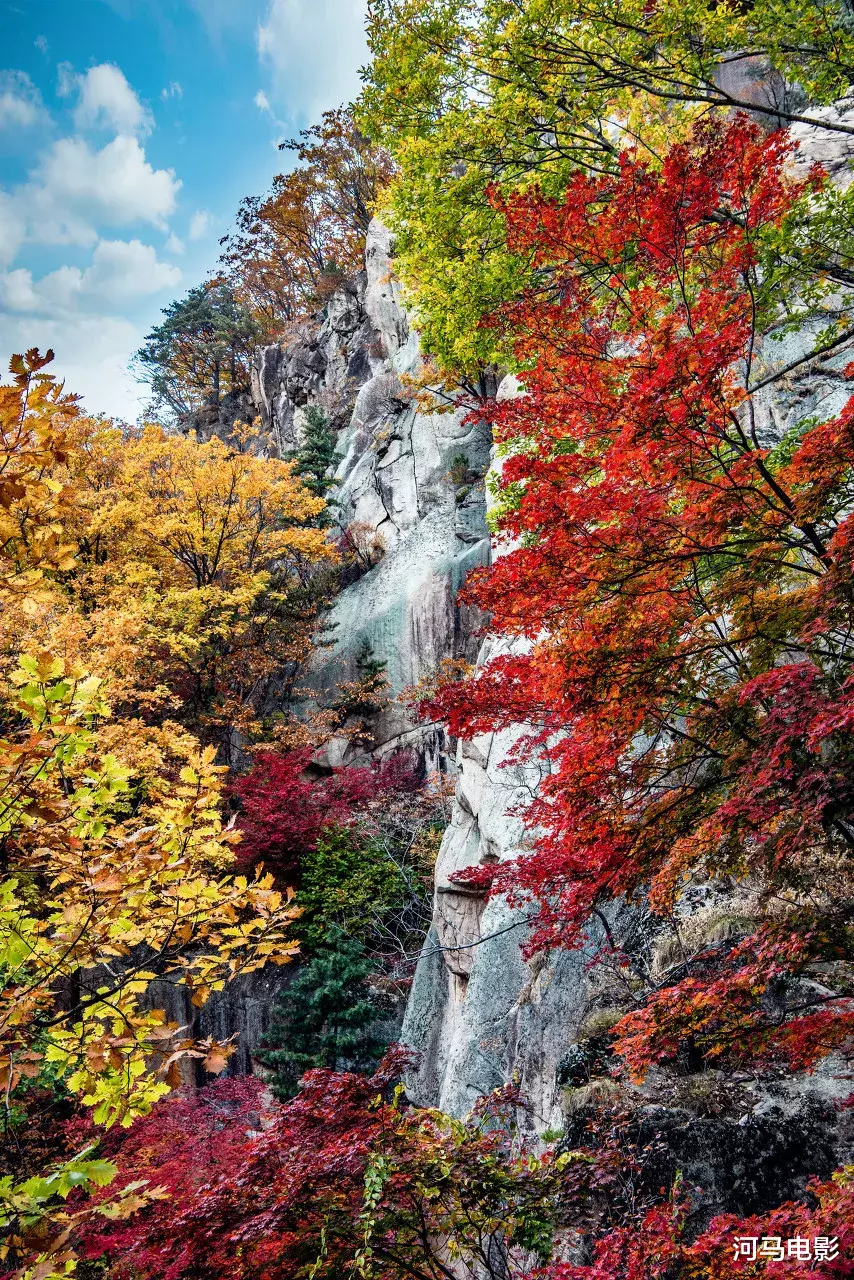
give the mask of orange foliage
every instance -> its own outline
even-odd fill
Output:
[[[362,269],[364,258],[364,237],[377,197],[392,175],[392,163],[386,152],[370,143],[358,130],[348,109],[326,112],[320,125],[302,131],[299,139],[282,145],[296,153],[300,167],[276,177],[270,195],[245,199],[238,210],[238,230],[224,241],[223,266],[236,294],[258,320],[269,340],[279,337],[287,326],[311,316],[342,279]]]

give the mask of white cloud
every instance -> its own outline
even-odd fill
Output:
[[[74,93],[78,83],[78,77],[74,70],[73,66],[70,62],[64,61],[57,66],[57,94],[62,97],[70,96]]]
[[[266,94],[263,90],[259,90],[254,97],[254,102],[260,111],[268,114],[272,114],[272,110],[270,102]]]
[[[102,240],[96,245],[90,266],[85,269],[65,265],[35,281],[29,269],[19,268],[0,275],[0,305],[7,312],[57,316],[68,313],[114,306],[177,286],[181,279],[181,272],[175,265],[159,261],[154,247],[135,239],[130,241]]]
[[[154,169],[141,143],[153,120],[118,67],[104,63],[79,76],[68,63],[59,68],[59,89],[74,105],[75,134],[49,142],[23,183],[0,192],[0,363],[30,345],[58,351],[57,372],[67,378],[68,390],[83,393],[87,409],[136,421],[146,397],[128,370],[128,362],[146,332],[135,320],[144,300],[177,288],[183,276],[179,268],[140,238],[118,239],[111,228],[147,223],[167,235],[181,185],[172,169]],[[21,245],[50,243],[92,246],[88,264],[66,264],[41,275],[15,263]],[[25,76],[16,73],[0,78],[0,102],[14,127],[26,122],[37,108],[49,119],[34,88]],[[115,135],[101,147],[80,133],[89,129],[107,128]],[[184,246],[171,234],[164,245],[165,254],[175,254]],[[169,95],[178,96],[181,89],[173,84]]]
[[[130,241],[116,240],[103,240],[96,246],[91,266],[84,272],[82,283],[83,292],[91,297],[111,302],[145,296],[176,286],[181,282],[182,274],[178,266],[160,261],[153,246],[142,243],[138,238]]]
[[[194,241],[203,238],[209,229],[211,222],[211,217],[209,213],[205,211],[198,211],[191,217],[188,233],[189,240]]]
[[[36,314],[54,314],[67,311],[72,308],[79,295],[83,273],[77,268],[64,266],[35,282],[30,271],[21,267],[0,276],[0,306],[4,311],[17,313],[30,312]]]
[[[34,45],[43,55],[47,54],[49,46],[47,38],[42,34],[35,38]]]
[[[0,367],[5,370],[12,354],[36,345],[43,351],[51,347],[57,352],[57,361],[48,368],[66,381],[66,390],[83,394],[85,409],[93,413],[103,413],[132,422],[137,421],[147,397],[145,388],[140,387],[128,370],[128,361],[142,342],[144,331],[123,317],[112,315],[45,317],[33,315],[0,316]]]
[[[183,90],[181,84],[175,81],[172,81],[161,90],[161,100],[165,102],[171,98],[175,97],[180,99],[183,95]]]
[[[105,63],[90,68],[85,74],[73,77],[72,84],[79,92],[79,100],[74,113],[75,123],[78,129],[105,128],[120,134],[143,135],[151,131],[153,122],[150,112],[144,107],[119,67],[113,64]],[[69,86],[64,84],[65,91],[70,91]]]
[[[368,57],[364,30],[365,16],[365,0],[313,0],[310,4],[302,0],[270,0],[266,20],[258,26],[257,45],[260,57],[271,66],[277,87],[283,97],[286,91],[289,110],[293,116],[314,117],[323,110],[335,107],[354,98],[360,87],[358,68]]]
[[[86,409],[135,422],[141,412],[147,395],[128,371],[129,360],[142,341],[144,330],[116,311],[127,302],[179,285],[182,273],[173,265],[159,261],[154,248],[137,240],[125,241],[103,240],[96,245],[90,265],[84,269],[66,265],[37,280],[24,267],[0,274],[0,355],[4,369],[12,353],[36,346],[45,351],[50,346],[57,352],[56,374],[67,378],[67,390],[83,394]]]
[[[5,192],[0,187],[0,266],[13,260],[21,242],[90,245],[96,243],[99,226],[117,227],[144,221],[166,230],[181,184],[172,169],[155,169],[148,161],[139,137],[150,127],[151,117],[119,69],[107,63],[92,68],[80,77],[68,63],[59,67],[59,94],[80,96],[74,112],[77,128],[106,126],[118,134],[100,148],[78,133],[55,140],[43,153],[25,183]],[[5,96],[0,95],[0,122],[4,106],[7,117],[19,124],[40,111],[47,118],[36,89],[23,73],[5,73]]]
[[[96,238],[92,226],[97,223],[115,226],[141,221],[165,228],[167,218],[173,213],[181,184],[171,169],[155,170],[146,159],[144,151],[136,138],[120,134],[100,150],[93,149],[83,139],[76,137],[60,139],[48,150],[27,186],[15,192],[16,201],[30,214],[30,238],[39,242],[88,244]]]
[[[22,210],[16,200],[0,190],[0,267],[13,261],[25,236],[26,230],[26,220]]]
[[[39,91],[25,72],[9,70],[0,72],[0,130],[28,129],[45,121],[47,116]]]

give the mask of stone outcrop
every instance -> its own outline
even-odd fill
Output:
[[[560,1063],[577,1038],[592,999],[586,969],[590,955],[580,950],[525,962],[522,951],[528,933],[524,909],[512,909],[500,898],[490,899],[452,878],[466,867],[493,864],[511,859],[531,846],[532,833],[526,829],[522,810],[541,780],[537,764],[509,764],[519,733],[504,730],[458,744],[456,794],[450,824],[441,843],[435,874],[434,921],[416,972],[402,1034],[404,1042],[420,1052],[420,1065],[408,1083],[414,1100],[460,1116],[469,1113],[478,1097],[515,1079],[520,1084],[537,1130],[562,1129]],[[508,374],[496,392],[499,400],[523,393],[516,379]],[[500,642],[490,638],[483,643],[477,661],[481,665],[500,652]],[[591,930],[591,948],[597,944],[599,930]]]
[[[357,527],[376,546],[375,565],[339,593],[324,631],[326,640],[304,682],[321,701],[357,674],[356,658],[365,641],[387,670],[392,700],[371,726],[376,757],[407,748],[429,769],[454,770],[442,728],[417,723],[393,696],[436,668],[444,658],[477,656],[476,619],[456,598],[468,570],[488,561],[490,546],[485,518],[484,477],[490,461],[491,438],[485,425],[464,423],[462,412],[432,412],[420,408],[405,381],[420,371],[421,357],[416,333],[411,331],[393,272],[389,233],[375,221],[367,237],[365,272],[330,298],[322,323],[259,352],[253,374],[254,410],[261,416],[264,450],[284,455],[300,445],[306,407],[320,405],[337,431],[339,462],[334,492],[341,529]],[[200,1011],[192,1009],[183,990],[164,984],[153,995],[171,1018],[200,1036],[238,1036],[238,1049],[228,1068],[237,1075],[251,1070],[253,1051],[267,1031],[272,1005],[295,969],[269,967],[231,983]],[[326,747],[329,764],[351,763],[355,750],[344,737]]]
[[[321,699],[340,683],[356,677],[356,656],[366,641],[377,659],[385,662],[393,696],[436,668],[445,657],[476,655],[472,634],[476,621],[456,598],[468,570],[489,560],[489,539],[484,517],[484,475],[489,464],[491,440],[485,425],[464,423],[462,412],[430,412],[420,408],[408,381],[420,371],[421,357],[416,333],[411,332],[392,268],[388,231],[375,220],[368,232],[365,273],[350,287],[334,295],[318,334],[260,352],[254,379],[265,432],[280,452],[299,444],[301,415],[309,402],[322,406],[339,429],[335,496],[338,524],[371,541],[375,566],[339,594],[329,619],[331,644],[321,651],[307,680]],[[425,754],[431,766],[446,767],[444,736],[438,728],[419,726],[394,702],[373,728],[380,755],[408,745]],[[350,758],[346,742],[331,746],[333,764]],[[469,483],[459,483],[459,470],[467,472]]]

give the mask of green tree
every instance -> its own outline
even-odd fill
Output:
[[[341,456],[336,449],[336,434],[330,423],[328,415],[317,405],[309,405],[306,410],[306,422],[303,443],[292,455],[296,464],[295,470],[306,488],[317,497],[325,498],[335,482],[328,473],[333,470]]]
[[[284,1100],[294,1096],[300,1077],[308,1070],[318,1067],[367,1071],[378,1062],[388,1041],[374,1029],[382,1019],[383,1011],[376,997],[371,994],[368,981],[373,968],[361,942],[346,936],[341,929],[334,926],[327,931],[325,940],[275,1006],[269,1032],[257,1058],[271,1073],[270,1085],[275,1095]]]
[[[151,389],[150,412],[167,415],[181,425],[190,425],[195,416],[206,407],[218,408],[226,394],[249,392],[251,358],[261,334],[248,309],[238,301],[230,285],[212,280],[191,290],[184,298],[173,301],[163,311],[164,320],[148,334],[142,347],[134,355],[134,365],[141,381],[147,382]]]
[[[401,870],[378,841],[357,828],[329,826],[323,831],[314,850],[303,855],[300,883],[295,902],[303,911],[300,923],[300,935],[303,952],[311,954],[323,944],[328,927],[333,926],[347,934],[358,934],[363,938],[371,932],[372,919],[376,924],[402,906],[407,895],[408,887]]]
[[[352,742],[370,748],[377,746],[373,734],[375,719],[389,704],[389,682],[387,674],[387,662],[377,658],[369,640],[364,638],[355,656],[356,680],[339,682],[335,699],[330,705],[329,710],[334,716],[338,728],[345,731]]]
[[[369,640],[365,638],[361,643],[355,657],[356,666],[358,674],[357,691],[354,697],[347,705],[350,713],[368,715],[377,713],[387,704],[389,684],[386,660],[378,658]]]

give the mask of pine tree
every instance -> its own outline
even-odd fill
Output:
[[[358,673],[359,699],[359,709],[367,713],[379,711],[387,704],[389,683],[387,672],[387,661],[377,658],[369,639],[365,638],[358,649],[355,660]]]
[[[306,423],[303,445],[292,455],[296,465],[295,469],[306,488],[316,496],[325,497],[335,482],[326,474],[334,468],[341,456],[336,452],[336,435],[325,412],[317,405],[309,405],[306,410]]]
[[[369,640],[365,638],[357,651],[356,658],[357,679],[339,684],[337,700],[329,708],[336,713],[338,726],[342,728],[346,725],[351,742],[370,747],[375,746],[371,722],[389,704],[389,681],[386,673],[387,662],[376,657]]]
[[[275,1006],[269,1032],[257,1056],[259,1062],[271,1072],[270,1088],[283,1101],[295,1095],[300,1077],[308,1070],[318,1067],[362,1071],[373,1068],[388,1043],[371,1028],[382,1019],[382,1010],[369,992],[367,980],[372,968],[361,942],[347,936],[338,928],[330,928],[325,944],[319,948]]]
[[[152,395],[149,412],[161,415],[185,427],[193,424],[193,416],[207,404],[218,406],[228,393],[249,391],[251,358],[261,333],[256,322],[228,284],[210,281],[190,290],[184,298],[173,301],[162,312],[164,320],[146,335],[143,346],[134,354],[133,363],[140,380],[149,383]]]

